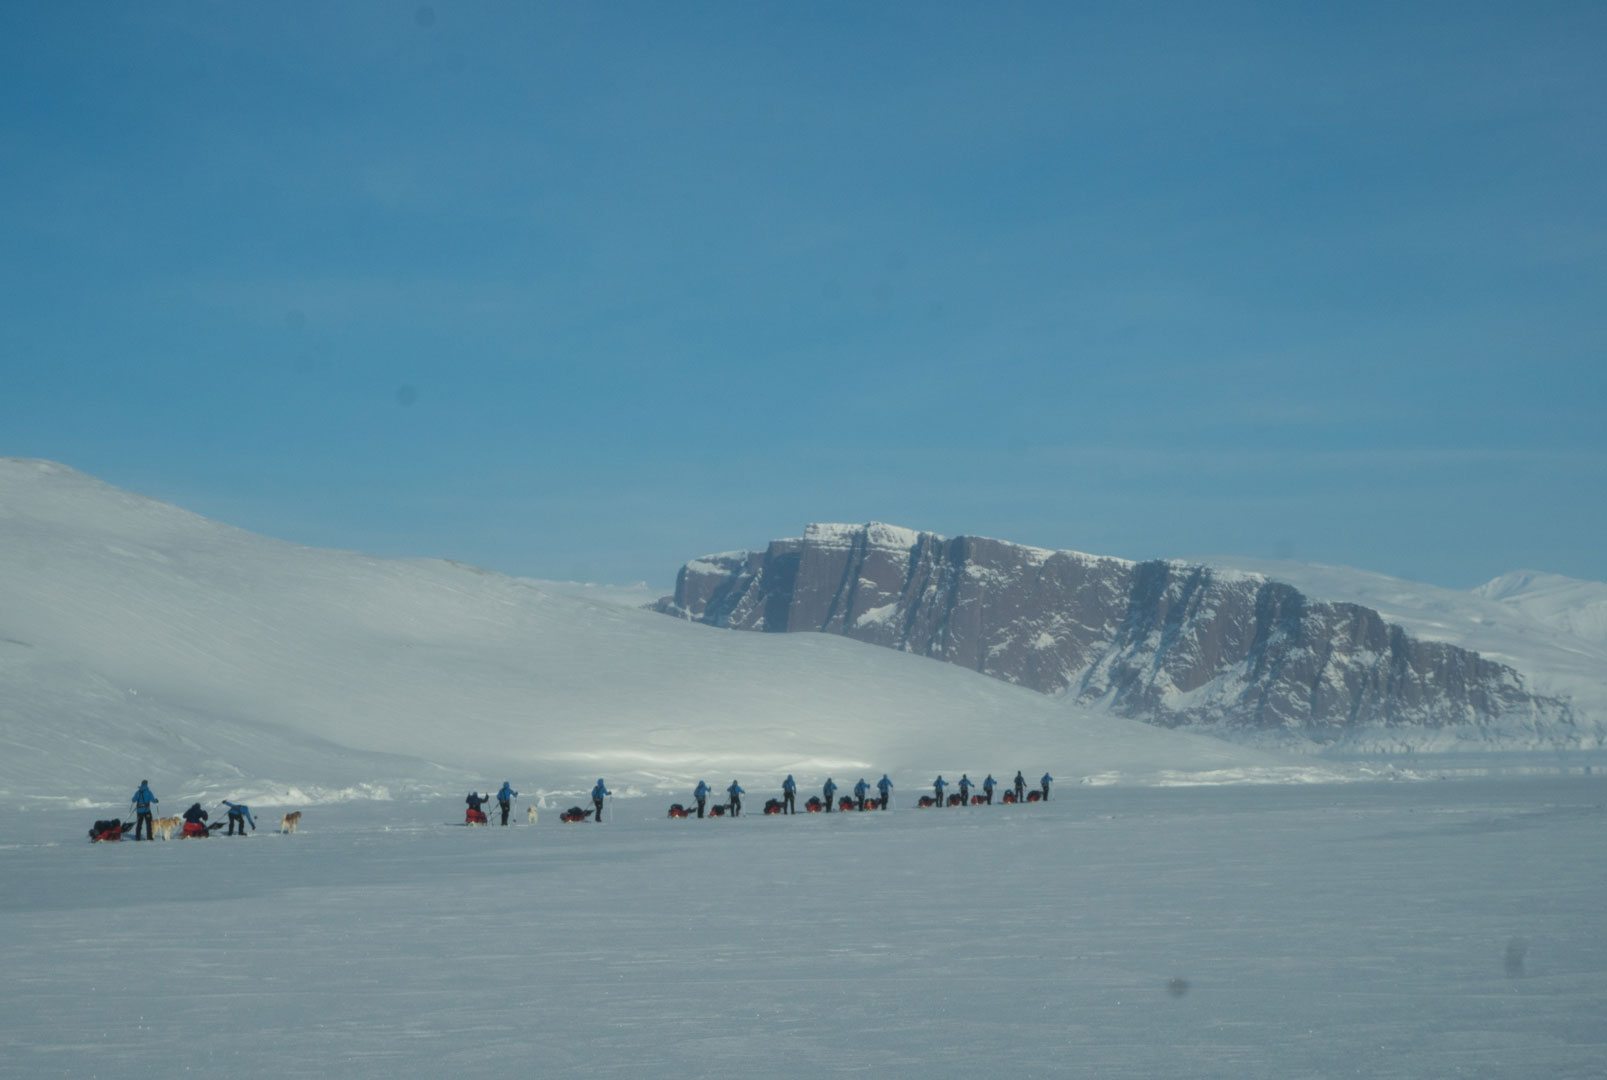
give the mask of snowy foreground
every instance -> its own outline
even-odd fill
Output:
[[[620,800],[607,824],[459,828],[460,803],[355,802],[309,809],[301,834],[244,839],[88,845],[91,812],[0,813],[0,1076],[688,1076],[1472,1077],[1601,1077],[1607,1052],[1607,778],[1589,775],[1330,785],[1157,788],[1069,786],[1044,806],[673,822],[662,817],[668,798]]]

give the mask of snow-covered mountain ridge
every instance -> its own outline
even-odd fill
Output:
[[[1583,639],[1478,596],[1412,588],[1367,573],[1303,567],[1315,587],[1301,588],[1301,573],[1266,573],[1253,564],[1133,561],[1069,551],[1058,552],[979,537],[950,538],[875,523],[862,526],[812,524],[802,537],[775,541],[766,550],[705,556],[686,565],[658,610],[714,626],[763,631],[821,631],[947,661],[1012,683],[1164,726],[1200,728],[1255,741],[1296,742],[1361,750],[1501,747],[1600,746],[1607,731],[1607,652]],[[1424,603],[1368,604],[1364,598],[1430,595],[1457,618],[1435,621]],[[1459,635],[1463,625],[1501,631]]]
[[[601,774],[619,791],[676,790],[702,776],[720,784],[737,777],[757,791],[791,771],[805,784],[887,770],[911,787],[939,771],[1027,769],[1165,782],[1190,776],[1292,778],[1320,772],[1240,747],[1082,711],[1069,713],[1047,698],[964,671],[819,635],[784,639],[723,633],[620,604],[639,594],[518,579],[437,560],[398,560],[307,548],[262,537],[112,487],[53,463],[0,458],[0,800],[124,798],[144,776],[168,799],[175,792],[235,794],[272,803],[370,797],[416,789],[457,792],[510,778],[523,790],[580,790]]]

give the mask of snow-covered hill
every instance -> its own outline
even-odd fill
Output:
[[[1542,623],[1607,649],[1607,583],[1580,580],[1559,575],[1521,569],[1501,576],[1473,590],[1475,595],[1517,610]]]
[[[790,770],[805,784],[888,772],[908,790],[941,770],[1144,779],[1308,775],[1281,759],[1214,740],[1090,714],[972,673],[825,635],[734,635],[623,606],[610,591],[516,579],[442,561],[381,559],[302,547],[257,536],[115,489],[56,463],[3,459],[0,463],[0,800],[119,802],[145,776],[159,790],[298,802],[420,789],[448,792],[513,779],[517,788],[574,791],[602,774],[621,789],[679,788],[701,776],[765,791]]]

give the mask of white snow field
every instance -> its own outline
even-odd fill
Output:
[[[18,1077],[760,1076],[1206,1078],[1600,1078],[1607,1058],[1607,780],[1598,775],[1392,783],[1163,788],[1065,786],[1045,805],[669,822],[662,799],[621,800],[613,823],[472,829],[455,826],[459,802],[352,802],[310,809],[298,834],[167,842],[90,845],[56,813],[0,816],[0,1076]]]
[[[714,783],[795,773],[802,782],[932,774],[975,767],[1069,770],[1117,779],[1332,778],[1340,767],[1296,762],[1214,740],[1065,708],[1049,698],[946,665],[825,635],[734,634],[616,604],[610,591],[516,579],[438,560],[392,560],[306,548],[257,536],[115,488],[51,462],[0,459],[0,804],[120,806],[143,777],[172,795],[295,805],[414,792],[455,793],[509,779],[524,790],[583,791],[601,775],[619,792],[683,789],[702,775]]]

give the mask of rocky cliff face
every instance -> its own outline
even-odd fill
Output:
[[[1424,745],[1421,733],[1448,730],[1567,743],[1575,723],[1567,702],[1530,693],[1518,671],[1457,646],[1414,639],[1366,606],[1315,601],[1290,586],[1257,575],[1163,561],[1141,563],[970,537],[947,538],[873,523],[867,526],[811,525],[802,538],[775,541],[764,551],[705,556],[682,568],[674,596],[658,601],[657,610],[717,626],[773,632],[824,631],[951,662],[1033,689],[1104,706],[1119,714],[1165,725],[1329,743],[1344,741]]]

